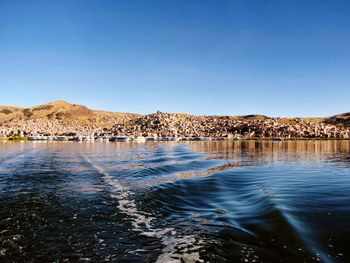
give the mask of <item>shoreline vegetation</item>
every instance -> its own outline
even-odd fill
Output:
[[[26,141],[27,139],[27,137],[21,136],[18,134],[14,134],[16,135],[13,135],[5,137],[0,137],[0,141]]]
[[[84,106],[61,101],[57,101],[30,108],[0,106],[0,139],[16,141],[26,139],[31,140],[78,141],[192,141],[229,140],[311,140],[350,139],[350,112],[326,118],[292,118],[270,117],[262,115],[230,116],[199,116],[183,113],[168,113],[160,112],[144,115],[131,113],[111,112],[92,110]]]

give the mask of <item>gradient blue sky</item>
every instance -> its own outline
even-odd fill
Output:
[[[169,0],[83,1],[28,1],[0,0],[0,104],[9,105],[31,106],[59,99],[86,105],[91,108],[118,111],[149,113],[158,110],[170,112],[186,112],[196,114],[222,114],[237,115],[259,113],[274,116],[324,116],[350,111],[350,1],[323,0],[291,1],[239,1]]]

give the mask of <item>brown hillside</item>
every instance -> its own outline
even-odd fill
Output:
[[[325,122],[331,124],[342,124],[348,126],[350,126],[350,112],[346,112],[348,113],[344,113],[336,115],[330,117],[325,119]]]
[[[72,104],[65,101],[56,101],[49,103],[29,108],[10,107],[6,106],[0,106],[0,124],[2,123],[23,120],[33,120],[44,119],[61,121],[68,122],[77,122],[81,124],[96,124],[107,127],[119,120],[140,116],[139,114],[124,113],[116,112],[109,112],[94,110],[88,108],[82,105]]]
[[[116,123],[127,121],[144,116],[145,115],[119,112],[110,112],[90,109],[82,105],[73,104],[60,100],[49,103],[29,108],[25,108],[9,106],[0,106],[0,124],[21,121],[40,120],[45,119],[49,121],[58,121],[64,123],[77,123],[83,125],[97,125],[103,127],[110,127]],[[177,118],[183,118],[191,120],[195,120],[202,117],[210,119],[232,119],[252,121],[256,120],[263,121],[269,118],[268,116],[253,114],[255,115],[235,116],[196,116],[185,113],[174,113],[173,116]],[[350,125],[350,112],[337,115],[327,118],[300,118],[312,123],[319,123],[323,122],[331,124],[340,124],[348,126]],[[279,118],[279,121],[284,124],[294,124],[298,122],[299,118]]]
[[[9,120],[11,120],[18,117],[22,115],[22,112],[23,108],[11,106],[0,106],[0,124]]]

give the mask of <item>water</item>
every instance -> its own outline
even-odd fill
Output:
[[[76,143],[72,142],[44,143],[0,143],[0,262],[74,262],[78,261],[151,262],[350,262],[350,141],[287,141],[283,142],[250,141],[242,142],[146,143]]]

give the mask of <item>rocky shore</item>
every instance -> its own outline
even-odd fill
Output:
[[[341,120],[338,124],[335,117],[327,119],[287,118],[275,118],[259,115],[237,116],[196,116],[188,114],[182,114],[158,112],[146,115],[94,111],[82,106],[59,101],[27,109],[2,109],[7,114],[0,121],[0,137],[4,138],[18,134],[23,137],[35,134],[42,134],[48,136],[90,136],[95,138],[130,137],[143,137],[163,140],[184,139],[194,140],[199,139],[272,139],[280,138],[285,139],[307,139],[311,138],[326,139],[350,139],[350,128],[347,122],[348,114],[342,114]]]

